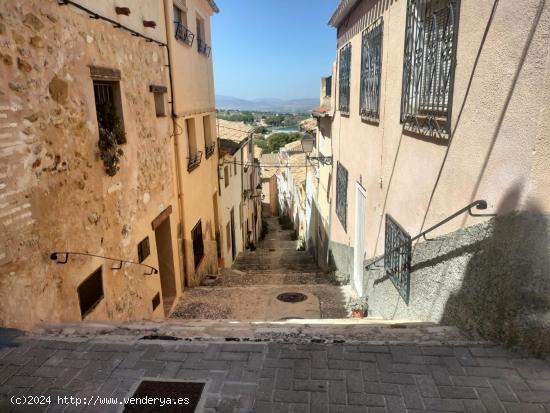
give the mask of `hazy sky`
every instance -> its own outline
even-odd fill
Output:
[[[336,41],[336,30],[326,25],[339,0],[215,0],[221,11],[212,17],[212,53],[213,57],[216,94],[248,99],[259,98],[277,98],[288,99],[317,97],[319,93],[320,77],[330,75],[331,62],[335,59]]]

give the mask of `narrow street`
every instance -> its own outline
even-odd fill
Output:
[[[207,319],[222,319],[275,321],[293,318],[299,319],[342,318],[347,315],[345,306],[350,287],[334,285],[327,273],[319,269],[310,255],[304,251],[297,250],[298,242],[292,239],[292,230],[282,229],[277,217],[264,218],[268,223],[268,232],[264,240],[260,242],[256,250],[243,252],[237,258],[232,269],[223,271],[216,279],[210,279],[211,285],[185,290],[180,302],[172,313],[171,318],[188,319],[200,318]],[[298,302],[284,302],[277,298],[282,293],[298,293],[307,296],[292,295],[291,299],[296,298],[303,300]]]

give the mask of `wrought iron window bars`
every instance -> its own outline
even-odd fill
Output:
[[[369,120],[377,122],[379,118],[381,71],[382,59],[383,21],[384,19],[380,18],[363,32],[362,39],[360,93],[360,116],[365,120]]]
[[[450,130],[452,95],[454,79],[454,71],[456,63],[456,39],[458,30],[458,10],[459,0],[408,0],[404,54],[401,112],[401,121],[406,129],[433,137],[444,138],[448,137]]]
[[[49,258],[59,264],[66,264],[70,255],[77,255],[94,257],[116,262],[120,265],[111,267],[112,270],[118,270],[122,268],[123,263],[141,266],[151,269],[149,273],[145,273],[145,275],[150,275],[158,273],[158,269],[148,265],[132,261],[119,259],[117,258],[112,258],[93,254],[80,252],[71,252],[66,251],[62,252],[52,252]],[[62,261],[59,255],[64,255],[64,259]]]
[[[199,151],[194,154],[188,157],[188,166],[187,168],[189,172],[191,171],[200,165],[202,158],[202,151]]]
[[[216,142],[212,142],[211,144],[206,146],[205,150],[206,156],[207,159],[214,154],[216,146]]]
[[[348,172],[346,168],[339,162],[337,162],[336,190],[336,214],[345,230],[347,230],[347,202]]]
[[[175,37],[186,44],[191,47],[193,43],[195,36],[195,34],[188,29],[183,23],[177,21],[173,23],[177,24],[176,25]]]
[[[351,62],[351,44],[348,44],[340,50],[339,75],[339,109],[342,113],[349,114],[350,90],[350,84]]]
[[[206,56],[207,57],[209,57],[211,52],[211,47],[203,40],[199,38],[197,39],[198,51],[198,52]]]
[[[386,214],[386,233],[384,250],[384,254],[368,264],[365,268],[367,270],[376,263],[384,259],[384,266],[386,274],[392,281],[403,299],[408,305],[410,294],[410,274],[412,254],[412,242],[422,237],[426,240],[426,235],[430,232],[450,221],[463,213],[468,212],[470,216],[479,217],[484,217],[495,216],[495,214],[478,214],[471,212],[474,208],[478,210],[487,210],[487,203],[485,200],[477,200],[451,215],[412,238],[389,214]]]

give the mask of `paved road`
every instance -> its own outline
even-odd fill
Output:
[[[233,265],[233,270],[225,270],[211,286],[186,289],[170,317],[181,319],[197,319],[269,320],[274,321],[291,318],[347,318],[346,304],[351,290],[350,286],[336,286],[327,273],[319,269],[311,255],[304,251],[297,250],[297,241],[293,241],[291,235],[292,231],[281,228],[277,218],[265,218],[270,228],[264,240],[260,242],[256,250],[240,253]],[[284,292],[299,292],[307,296],[307,301],[300,303],[283,303],[277,300],[277,296]]]
[[[346,344],[235,343],[231,342],[210,343],[152,340],[129,344],[96,342],[102,337],[78,343],[78,337],[70,338],[76,342],[18,337],[12,347],[0,348],[0,411],[95,412],[117,411],[121,406],[89,406],[61,405],[56,403],[58,395],[93,399],[97,396],[123,398],[144,377],[208,380],[204,396],[206,413],[223,412],[313,412],[416,412],[421,411],[550,413],[550,363],[510,353],[494,346],[453,346]],[[15,395],[50,395],[54,400],[50,406],[13,406],[8,399]]]

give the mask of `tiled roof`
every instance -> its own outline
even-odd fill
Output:
[[[241,122],[237,122],[229,121],[221,119],[217,119],[217,127],[218,137],[221,139],[225,139],[240,143],[242,143],[249,138],[254,129],[253,125],[248,125]]]
[[[330,19],[328,23],[329,25],[334,27],[338,27],[342,21],[348,14],[359,0],[341,0],[339,4]]]

